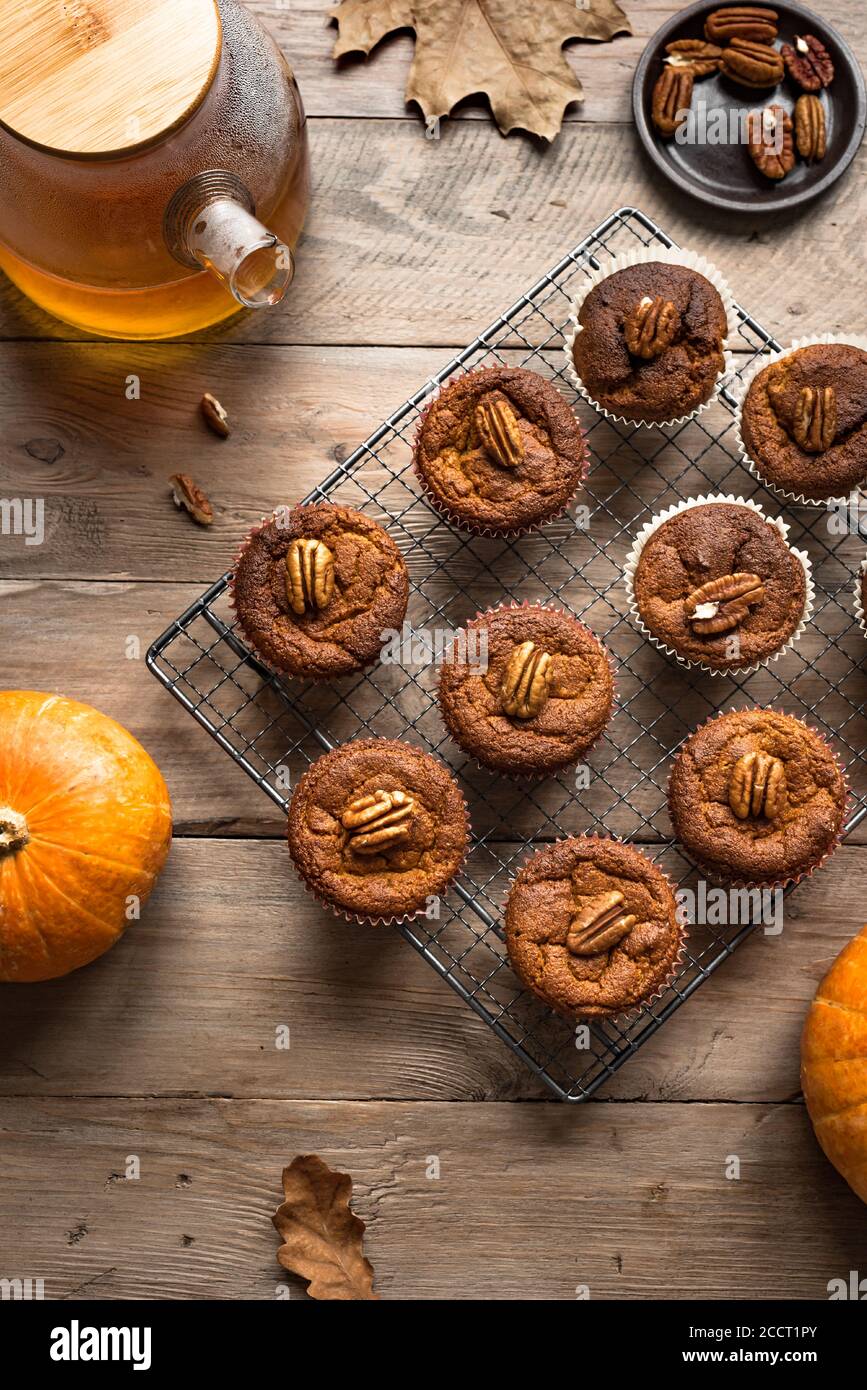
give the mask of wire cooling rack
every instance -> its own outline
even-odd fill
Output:
[[[638,634],[627,616],[621,566],[636,531],[650,515],[679,500],[710,490],[757,497],[771,516],[782,509],[740,463],[733,438],[733,381],[700,417],[680,427],[653,430],[613,425],[580,400],[575,404],[593,454],[590,475],[570,513],[520,541],[472,538],[452,529],[422,501],[411,467],[411,448],[420,412],[439,387],[460,371],[494,363],[525,366],[557,380],[571,401],[575,395],[561,370],[562,333],[572,297],[606,252],[675,244],[647,215],[623,207],[605,220],[474,341],[401,406],[305,500],[334,500],[364,510],[387,527],[406,558],[412,584],[402,659],[328,685],[284,683],[261,665],[242,640],[226,598],[228,575],[216,582],[159,637],[148,653],[148,667],[284,813],[301,771],[322,752],[357,736],[402,737],[444,758],[457,772],[469,804],[475,840],[464,873],[433,916],[400,927],[404,936],[500,1038],[563,1100],[584,1100],[632,1055],[754,929],[757,903],[733,902],[727,926],[690,925],[687,956],[673,985],[635,1016],[575,1029],[521,988],[507,961],[500,924],[503,900],[519,864],[539,842],[586,831],[616,834],[644,847],[682,889],[684,910],[693,917],[703,915],[696,874],[672,838],[665,793],[671,754],[694,727],[720,708],[769,705],[807,719],[829,739],[849,771],[854,803],[847,833],[867,814],[863,713],[865,641],[853,616],[852,587],[866,540],[818,509],[786,509],[793,543],[810,551],[817,589],[813,622],[794,650],[770,667],[747,677],[708,676],[670,663]],[[437,653],[445,637],[481,609],[509,600],[557,603],[573,611],[602,637],[618,662],[617,712],[581,769],[523,785],[477,768],[447,737],[436,706]],[[735,347],[739,373],[778,343],[741,308]]]

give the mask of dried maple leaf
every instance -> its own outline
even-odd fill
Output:
[[[376,1300],[379,1296],[373,1292],[374,1270],[361,1249],[365,1224],[350,1209],[352,1182],[349,1175],[334,1171],[317,1155],[297,1156],[283,1171],[282,1178],[285,1199],[271,1219],[284,1242],[276,1256],[285,1268],[309,1281],[308,1293],[316,1300]]]
[[[419,104],[427,120],[447,115],[462,98],[481,91],[487,93],[496,121],[504,134],[519,127],[551,141],[558,135],[566,105],[583,97],[583,90],[563,57],[562,45],[574,37],[602,41],[633,30],[616,0],[536,0],[536,4],[523,0],[345,0],[330,13],[340,27],[334,57],[359,50],[368,53],[388,33],[400,28],[413,28],[416,35],[415,53],[405,95]]]

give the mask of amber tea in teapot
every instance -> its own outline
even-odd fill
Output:
[[[283,55],[243,4],[227,0],[5,0],[0,38],[0,266],[25,294],[55,315],[81,328],[106,336],[158,338],[184,334],[226,318],[242,307],[264,307],[281,299],[294,274],[294,250],[308,205],[309,173],[305,118],[298,88]]]

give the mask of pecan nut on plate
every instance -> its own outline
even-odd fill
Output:
[[[784,64],[780,53],[772,46],[735,38],[723,52],[719,71],[740,85],[755,88],[764,88],[777,85],[784,77]]]
[[[666,67],[655,84],[652,95],[651,111],[653,124],[664,138],[671,138],[686,118],[685,114],[691,105],[694,81],[692,72],[687,69]]]
[[[809,163],[822,161],[826,152],[827,141],[825,112],[820,98],[814,94],[804,93],[798,99],[795,106],[794,115],[795,136],[798,154]]]
[[[831,84],[835,73],[833,62],[828,51],[818,38],[812,35],[796,36],[794,45],[784,44],[781,49],[781,54],[786,70],[791,78],[806,92],[817,92]]]
[[[702,40],[685,39],[674,41],[666,45],[666,65],[676,69],[689,71],[695,80],[711,75],[718,70],[722,53],[721,47]]]
[[[716,44],[725,44],[736,38],[771,44],[777,36],[777,25],[778,15],[776,11],[762,7],[744,6],[722,7],[710,15],[705,22],[705,34],[707,39]]]
[[[793,137],[793,124],[787,112],[780,105],[773,105],[763,111],[751,111],[747,118],[748,150],[759,171],[766,177],[775,181],[783,179],[795,167],[795,155]]]

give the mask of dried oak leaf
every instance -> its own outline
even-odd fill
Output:
[[[312,1298],[324,1300],[378,1300],[378,1295],[373,1292],[374,1270],[361,1249],[365,1224],[352,1211],[349,1205],[352,1187],[351,1176],[333,1170],[317,1155],[297,1156],[283,1171],[282,1178],[285,1199],[271,1219],[284,1242],[276,1256],[285,1268],[309,1281],[308,1292]]]
[[[485,91],[499,128],[505,134],[518,127],[551,141],[557,136],[567,104],[584,98],[582,88],[563,56],[562,45],[574,38],[602,41],[633,32],[628,19],[615,0],[552,0],[540,5],[521,0],[344,0],[330,13],[340,26],[334,57],[357,51],[368,53],[385,36],[396,29],[412,28],[416,35],[415,52],[405,96],[418,103],[428,121],[447,115],[462,98]]]

